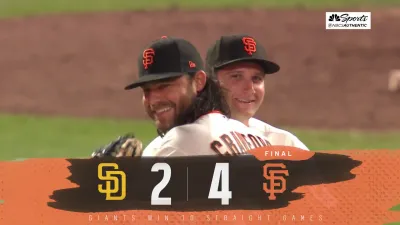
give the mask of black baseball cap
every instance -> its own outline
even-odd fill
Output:
[[[183,39],[163,36],[163,37],[155,41],[154,41],[141,52],[138,58],[138,79],[133,83],[125,87],[125,90],[129,90],[140,86],[146,83],[181,76],[185,74],[193,74],[200,70],[204,70],[204,63],[199,52],[197,50],[189,41]]]
[[[237,35],[227,35],[223,36],[218,40],[208,49],[206,59],[206,70],[210,72],[228,65],[238,62],[242,62],[246,61],[258,63],[264,70],[265,74],[272,74],[277,72],[280,70],[280,66],[274,62],[270,61],[267,57],[266,51],[263,45],[259,42],[253,37],[249,35],[243,34]]]

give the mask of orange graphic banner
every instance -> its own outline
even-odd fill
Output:
[[[352,159],[363,162],[351,171],[356,177],[348,181],[316,185],[299,186],[295,191],[305,196],[299,200],[293,201],[286,207],[277,209],[261,210],[235,210],[184,212],[176,212],[156,210],[126,210],[110,212],[75,212],[49,207],[48,202],[52,202],[49,196],[56,190],[78,187],[67,178],[71,176],[69,169],[70,163],[65,159],[31,159],[23,161],[7,162],[0,162],[0,225],[53,225],[120,224],[233,224],[342,224],[382,225],[391,222],[400,221],[400,212],[388,210],[400,202],[400,181],[399,177],[400,163],[400,150],[338,151],[331,151],[301,152],[294,149],[280,148],[280,150],[269,149],[269,151],[290,151],[290,156],[272,156],[272,159],[299,160],[306,160],[319,153],[343,155]],[[271,156],[265,156],[266,149],[256,149],[251,154],[261,160],[270,160]],[[252,187],[247,187],[250,192]]]
[[[269,160],[279,160],[300,161],[310,159],[315,153],[311,151],[306,151],[295,147],[287,146],[270,146],[266,147],[261,147],[250,150],[247,152],[255,156],[258,160],[262,161]]]

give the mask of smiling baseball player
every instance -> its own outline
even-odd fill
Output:
[[[224,91],[224,96],[230,108],[232,118],[242,123],[233,122],[221,119],[221,115],[215,114],[210,114],[196,122],[197,124],[175,129],[165,137],[158,137],[151,142],[146,148],[142,154],[145,156],[157,155],[160,148],[169,148],[171,153],[175,151],[172,145],[193,146],[200,146],[204,143],[213,142],[213,146],[214,150],[219,149],[224,153],[229,152],[240,152],[247,147],[259,146],[257,140],[262,144],[293,146],[305,150],[310,150],[296,136],[285,130],[277,128],[253,117],[262,103],[264,96],[264,78],[266,74],[272,74],[279,71],[279,66],[275,63],[267,59],[264,47],[252,37],[248,35],[230,35],[223,36],[212,45],[207,52],[206,63],[206,70],[208,75],[217,80]],[[205,140],[201,140],[199,136],[186,134],[185,131],[193,132],[197,133],[195,129],[203,130]],[[228,128],[233,130],[240,129],[244,133],[236,132],[225,132]],[[246,134],[251,134],[252,140],[248,142],[249,135]],[[182,136],[190,140],[179,140]],[[186,154],[195,154],[197,153],[187,151]],[[230,150],[227,145],[231,146],[235,150]],[[221,137],[226,139],[217,141]],[[221,144],[222,148],[216,148]],[[213,122],[207,122],[208,119]]]
[[[206,59],[206,73],[219,81],[220,85],[224,91],[224,96],[231,110],[232,118],[238,120],[247,126],[262,132],[274,145],[294,146],[308,151],[308,149],[305,144],[300,141],[296,136],[288,131],[278,128],[253,117],[262,105],[265,97],[265,81],[266,75],[275,74],[280,70],[279,65],[267,58],[266,50],[263,45],[252,36],[245,34],[223,35],[208,49]]]
[[[226,84],[229,79],[224,79],[219,76],[207,76],[202,69],[202,61],[196,49],[186,41],[171,39],[159,41],[143,52],[143,59],[139,59],[140,77],[138,81],[128,86],[127,89],[141,87],[143,91],[143,103],[149,116],[154,120],[160,135],[150,143],[143,152],[142,156],[177,156],[227,154],[235,155],[244,154],[250,149],[257,147],[272,145],[287,145],[307,149],[300,141],[288,132],[283,132],[253,118],[248,121],[238,121],[241,115],[254,108],[259,102],[245,100],[252,94],[240,95],[240,104],[232,104],[232,101],[225,101],[229,95],[222,96],[221,91],[234,92],[221,85]],[[276,68],[263,54],[249,54],[249,43],[253,45],[250,38],[245,42],[239,42],[235,39],[229,46],[234,47],[226,57],[228,64],[242,61],[253,62],[260,67],[255,70],[246,70],[253,74],[243,74],[238,76],[238,71],[231,71],[227,77],[237,81],[235,85],[243,87],[243,77],[257,82]],[[238,120],[229,119],[231,107],[233,114]],[[234,96],[239,94],[241,90],[236,89]],[[182,52],[171,55],[172,50]],[[137,152],[143,150],[138,147],[135,151],[128,152]],[[184,49],[178,47],[182,44],[186,45]],[[104,155],[104,150],[97,155]],[[229,104],[226,108],[224,103]],[[240,80],[235,77],[242,77]],[[121,151],[118,146],[117,151]]]

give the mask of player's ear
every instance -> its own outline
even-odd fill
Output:
[[[207,78],[207,76],[205,72],[201,70],[195,73],[193,80],[194,80],[194,84],[196,92],[199,92],[203,90],[206,84]]]

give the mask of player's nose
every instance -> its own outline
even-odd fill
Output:
[[[162,95],[156,91],[150,90],[152,91],[147,91],[144,96],[144,101],[145,101],[150,105],[157,105],[162,99]]]
[[[251,80],[247,80],[247,79],[243,81],[243,90],[247,92],[255,93],[254,84],[255,83]]]

